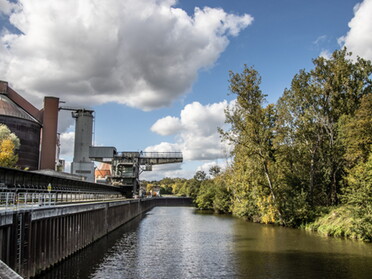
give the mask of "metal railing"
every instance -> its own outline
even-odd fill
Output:
[[[0,211],[7,210],[16,210],[24,207],[45,206],[51,206],[63,203],[67,203],[91,201],[120,199],[124,197],[120,188],[112,186],[82,181],[61,177],[24,171],[15,169],[11,169],[0,167]]]
[[[0,192],[0,211],[12,211],[21,209],[25,208],[40,207],[52,206],[69,203],[96,201],[109,200],[121,199],[124,197],[122,195],[118,194],[97,193],[68,192],[4,192]]]
[[[118,152],[115,156],[115,158],[161,158],[183,158],[182,152],[145,152],[142,151],[138,152]]]
[[[182,152],[140,152],[140,158],[183,158]]]

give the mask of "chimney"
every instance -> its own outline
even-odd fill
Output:
[[[57,133],[58,118],[59,104],[59,98],[53,97],[44,97],[44,106],[42,118],[42,122],[43,126],[42,131],[41,146],[40,169],[48,169],[55,170],[56,162]]]

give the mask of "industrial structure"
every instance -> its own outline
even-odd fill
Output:
[[[19,168],[32,170],[43,169],[48,169],[55,170],[58,163],[57,156],[57,144],[58,140],[57,131],[59,103],[59,99],[55,97],[45,97],[43,109],[39,110],[8,86],[8,82],[0,81],[0,123],[7,125],[10,130],[20,139],[20,148],[18,151],[19,160],[17,164]]]
[[[61,107],[60,110],[68,110],[72,111],[72,117],[75,118],[75,129],[74,152],[73,161],[71,165],[71,174],[80,175],[85,177],[86,181],[92,182],[96,181],[95,180],[94,164],[90,158],[89,153],[89,149],[92,144],[93,127],[94,111],[86,109],[77,109]]]
[[[117,152],[116,147],[99,147],[93,146],[92,138],[93,132],[94,110],[79,108],[60,107],[59,99],[55,97],[44,97],[44,108],[39,110],[8,86],[8,82],[0,81],[0,122],[6,124],[12,132],[18,136],[20,143],[18,167],[30,170],[47,170],[53,171],[58,169],[59,159],[59,147],[57,130],[59,110],[68,110],[72,112],[72,116],[75,120],[75,136],[73,161],[71,165],[71,174],[83,177],[86,182],[95,182],[95,176],[94,161],[110,164],[110,174],[106,176],[105,183],[119,187],[127,197],[139,193],[139,175],[144,171],[151,171],[153,165],[183,162],[182,152]]]
[[[178,152],[167,153],[157,152],[117,152],[116,147],[95,147],[92,142],[94,111],[85,109],[62,108],[57,97],[45,97],[43,109],[39,110],[8,86],[8,82],[0,81],[0,122],[6,125],[20,140],[18,168],[8,168],[0,167],[0,265],[3,269],[2,261],[25,278],[29,278],[34,276],[137,216],[156,206],[175,206],[191,204],[191,198],[123,199],[123,193],[127,198],[139,192],[139,176],[142,171],[151,171],[153,165],[182,162],[182,153]],[[59,109],[71,110],[76,122],[75,133],[74,155],[70,174],[58,173],[59,147],[57,130]],[[107,185],[94,182],[94,161],[107,163],[105,175]]]
[[[175,163],[179,163],[183,161],[183,156],[181,152],[117,152],[115,147],[94,147],[92,146],[89,153],[92,160],[108,164],[111,164],[111,170],[106,182],[111,185],[118,186],[122,188],[126,196],[130,196],[139,193],[140,186],[139,175],[144,171],[152,171],[152,166],[157,165]]]

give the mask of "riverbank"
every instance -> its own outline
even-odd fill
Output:
[[[283,224],[279,224],[271,223],[279,226],[295,228],[318,233],[325,236],[340,238],[347,238],[355,240],[360,240],[366,242],[372,242],[372,218],[367,216],[363,218],[360,214],[358,216],[358,209],[352,206],[340,206],[338,207],[332,207],[328,208],[322,207],[321,209],[315,210],[319,216],[314,221],[294,227]],[[258,218],[249,219],[245,216],[235,216],[248,222],[252,222],[262,224],[268,224],[268,222],[263,222]],[[211,209],[201,209],[203,213],[210,214],[214,213],[217,214],[228,214],[235,215],[230,212],[224,212],[214,211]]]
[[[341,206],[336,208],[331,209],[329,213],[322,216],[318,218],[313,222],[310,223],[303,226],[306,230],[310,231],[314,231],[327,236],[338,237],[362,240],[368,242],[372,241],[372,216],[366,216],[364,217],[358,216],[356,208],[351,206]]]

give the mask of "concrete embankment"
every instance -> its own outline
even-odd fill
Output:
[[[154,198],[153,199],[131,200],[58,206],[52,207],[23,209],[16,211],[0,213],[0,259],[24,278],[29,278],[50,267],[134,218],[156,206],[176,206],[191,205],[191,198]]]

